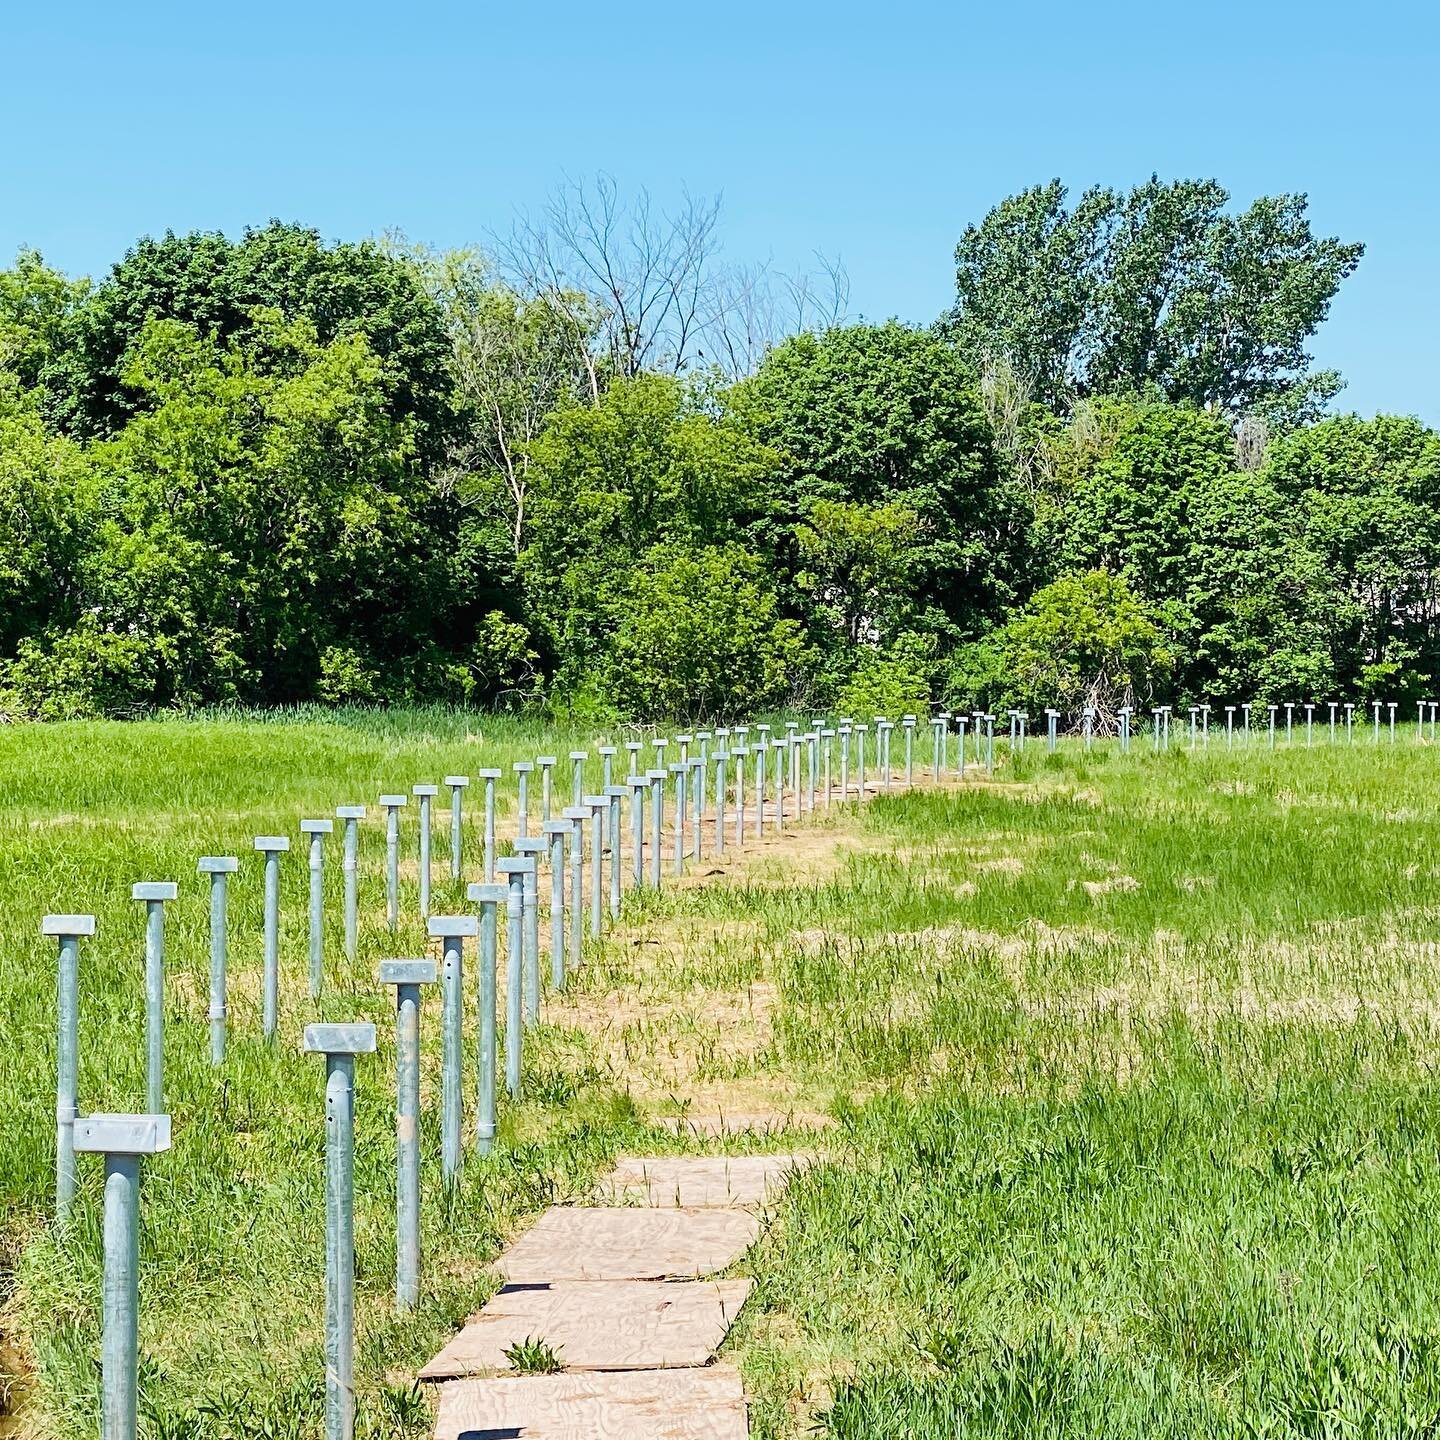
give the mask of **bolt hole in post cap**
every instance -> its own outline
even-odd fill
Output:
[[[92,915],[70,914],[50,914],[42,917],[41,930],[42,936],[63,937],[88,937],[96,934],[96,917]]]
[[[253,844],[256,851],[266,852],[271,851],[288,851],[290,847],[289,837],[283,836],[262,836],[255,838]]]
[[[333,832],[334,824],[332,819],[307,819],[300,822],[301,833],[314,834],[328,834]]]
[[[132,899],[138,901],[172,901],[177,898],[178,888],[176,882],[137,882],[132,887]]]
[[[362,805],[343,805],[336,808],[336,817],[343,820],[363,820],[366,815],[366,807]]]
[[[473,916],[431,916],[427,922],[427,934],[433,938],[448,938],[477,936],[479,932],[479,919]]]
[[[80,1152],[137,1155],[152,1155],[171,1149],[171,1117],[167,1114],[118,1114],[100,1113],[76,1119],[74,1133],[74,1149]]]
[[[408,805],[408,797],[403,794],[381,794],[378,799],[381,806],[387,808],[399,808]]]
[[[417,784],[412,787],[412,793],[418,797],[437,796],[439,791],[439,786],[434,784]]]
[[[466,893],[470,902],[475,904],[490,903],[502,903],[507,899],[508,886],[489,882],[476,882],[468,885]]]
[[[444,777],[444,784],[449,787],[454,788],[463,788],[468,787],[470,780],[468,776],[462,775],[448,775]]]
[[[434,983],[437,978],[437,967],[434,959],[389,959],[380,961],[378,969],[378,980],[381,985],[414,985]]]
[[[239,872],[239,861],[237,857],[226,856],[224,857],[201,857],[197,862],[197,872],[204,874],[226,874]]]
[[[376,1049],[376,1027],[370,1023],[309,1024],[304,1029],[303,1046],[305,1052],[332,1055],[353,1055],[373,1053]]]

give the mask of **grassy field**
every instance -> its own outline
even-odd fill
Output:
[[[439,1137],[426,1131],[426,1299],[403,1321],[392,1313],[393,1105],[389,1045],[358,1073],[359,1424],[363,1435],[404,1435],[429,1423],[409,1375],[491,1288],[484,1262],[546,1202],[581,1194],[615,1152],[697,1147],[646,1122],[685,1109],[830,1111],[824,1161],[796,1181],[746,1268],[760,1283],[730,1342],[753,1397],[752,1430],[762,1437],[1142,1436],[1421,1436],[1440,1432],[1440,1126],[1437,1122],[1436,752],[1402,730],[1400,745],[1119,756],[1029,748],[984,783],[882,798],[860,814],[840,812],[636,901],[534,1035],[527,1103],[503,1113],[504,1144],[449,1197],[435,1185]],[[590,740],[444,715],[0,729],[0,1181],[4,1351],[19,1432],[60,1437],[93,1433],[99,1258],[97,1166],[85,1161],[79,1222],[63,1249],[47,1232],[53,1142],[54,960],[38,921],[47,910],[95,910],[101,931],[82,953],[82,1109],[139,1107],[143,1093],[141,908],[127,898],[133,879],[181,880],[170,918],[169,1076],[177,1146],[148,1171],[142,1292],[146,1425],[155,1437],[313,1436],[320,1429],[323,1187],[320,1063],[297,1053],[300,1028],[313,1017],[390,1019],[371,977],[380,955],[424,946],[417,926],[396,942],[382,929],[381,827],[365,827],[366,923],[353,972],[330,935],[330,987],[317,1007],[304,998],[304,865],[297,854],[286,873],[282,1044],[259,1041],[259,875],[249,838],[379,792]],[[219,851],[246,860],[233,894],[231,1058],[215,1073],[205,1051],[206,902],[194,857]],[[435,1006],[427,1012],[428,1092],[436,1082]]]

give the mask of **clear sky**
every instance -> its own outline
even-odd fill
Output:
[[[852,279],[852,310],[867,317],[930,321],[951,298],[953,243],[964,226],[1012,191],[1059,175],[1076,190],[1096,182],[1126,187],[1147,177],[1216,176],[1242,205],[1260,193],[1306,191],[1316,228],[1369,247],[1313,348],[1350,380],[1342,407],[1415,413],[1440,424],[1440,119],[1440,12],[1433,5],[1300,3],[1119,4],[809,3],[617,3],[341,5],[255,0],[239,5],[73,3],[14,7],[6,18],[0,104],[0,260],[27,243],[66,271],[99,274],[140,234],[296,219],[339,239],[396,229],[442,248],[476,241],[542,200],[560,179],[605,172],[659,196],[723,193],[727,254],[793,268],[817,250],[842,257]]]

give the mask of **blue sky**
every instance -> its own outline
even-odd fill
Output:
[[[928,322],[949,301],[955,237],[1007,193],[1058,175],[1073,187],[1132,184],[1148,176],[1216,176],[1242,205],[1260,193],[1307,191],[1316,228],[1369,247],[1313,348],[1349,378],[1342,408],[1410,412],[1440,424],[1440,195],[1435,180],[1440,131],[1435,112],[1440,25],[1435,8],[1392,4],[1056,5],[730,3],[727,7],[641,3],[306,5],[91,4],[86,1],[8,15],[0,119],[7,142],[0,168],[0,259],[27,243],[69,272],[100,273],[138,234],[206,227],[233,232],[273,216],[309,222],[334,239],[397,229],[440,247],[475,242],[542,200],[561,178],[605,172],[660,196],[723,193],[725,247],[731,258],[800,266],[817,249],[845,261],[856,313]]]

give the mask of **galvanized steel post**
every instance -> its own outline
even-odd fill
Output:
[[[561,816],[571,827],[567,840],[569,861],[570,899],[569,913],[570,935],[570,966],[572,970],[580,965],[583,953],[585,901],[584,896],[584,829],[592,813],[586,806],[566,806]]]
[[[451,845],[451,882],[459,882],[463,874],[463,815],[462,811],[464,792],[470,782],[467,775],[449,775],[444,777],[444,783],[451,791],[450,837]]]
[[[541,773],[541,826],[553,820],[553,785],[552,772],[558,761],[558,756],[538,756],[534,763]]]
[[[401,1311],[413,1310],[419,1299],[420,1248],[420,1028],[421,986],[436,982],[436,963],[429,959],[393,959],[380,962],[378,978],[380,984],[394,986],[396,1015],[396,1306]]]
[[[625,778],[630,800],[630,820],[632,855],[632,884],[637,889],[644,885],[644,797],[648,782],[642,774],[633,772]]]
[[[139,882],[132,886],[132,899],[146,905],[145,971],[147,1059],[147,1112],[153,1115],[164,1113],[164,983],[165,977],[164,904],[176,898],[178,891],[175,882]]]
[[[588,810],[590,818],[590,858],[591,862],[590,933],[593,938],[599,938],[603,928],[603,896],[604,892],[603,839],[604,815],[610,803],[605,795],[582,795],[582,807]]]
[[[618,917],[621,908],[622,892],[621,864],[622,860],[620,803],[627,793],[627,786],[612,783],[605,786],[604,793],[609,802],[606,811],[608,822],[610,871],[610,908],[612,916]]]
[[[375,1026],[368,1024],[320,1024],[305,1027],[305,1052],[323,1054],[326,1060],[326,1272],[327,1280],[325,1340],[326,1378],[326,1440],[352,1440],[354,1425],[353,1338],[354,1229],[353,1218],[354,1103],[354,1056],[376,1051]]]
[[[101,1402],[100,1440],[135,1440],[137,1429],[138,1355],[138,1264],[140,1176],[141,1159],[170,1149],[171,1138],[170,1116],[163,1114],[129,1115],[95,1114],[75,1122],[75,1150],[104,1156],[104,1265],[102,1291]]]
[[[262,982],[262,1029],[265,1040],[273,1039],[278,1023],[278,973],[280,885],[279,856],[291,847],[287,836],[261,836],[254,839],[254,849],[264,855],[263,977]]]
[[[300,821],[300,829],[308,838],[309,902],[308,953],[309,957],[309,992],[312,998],[318,998],[323,987],[324,957],[323,952],[324,907],[323,858],[323,837],[333,831],[333,821],[329,819],[310,819]]]
[[[400,839],[399,810],[408,804],[408,797],[402,794],[381,794],[378,802],[386,812],[386,879],[387,919],[390,930],[395,931],[398,925],[399,903],[399,843]]]
[[[498,861],[497,871],[506,887],[507,944],[506,949],[506,1013],[505,1042],[507,1091],[512,1100],[520,1099],[524,1019],[522,1006],[524,935],[524,872],[531,862],[517,858]]]
[[[442,943],[441,979],[442,1033],[441,1105],[441,1145],[442,1177],[448,1185],[454,1183],[461,1165],[463,1112],[464,981],[464,938],[479,936],[479,919],[472,915],[456,916],[431,916],[427,923],[427,934]]]
[[[549,909],[552,989],[558,992],[564,988],[566,968],[565,953],[565,930],[566,836],[574,829],[571,822],[562,819],[543,821],[542,832],[549,847],[550,891]]]
[[[478,777],[485,782],[483,850],[483,883],[494,884],[496,856],[496,786],[503,773],[497,768],[489,768],[478,771]]]
[[[431,910],[432,846],[433,835],[432,822],[432,801],[439,791],[438,785],[419,784],[412,787],[412,792],[419,800],[419,907],[421,920],[428,920]]]
[[[208,1016],[210,1031],[212,1064],[216,1066],[223,1064],[226,1046],[228,935],[228,877],[239,870],[238,856],[221,857],[201,857],[197,863],[197,872],[210,875],[210,979]]]
[[[343,916],[345,952],[348,960],[355,961],[358,948],[358,908],[359,822],[365,818],[366,810],[364,806],[339,806],[335,814],[344,824],[342,865],[343,879]]]
[[[52,915],[42,917],[41,934],[58,939],[57,1008],[56,1156],[56,1219],[62,1229],[68,1222],[75,1192],[75,1128],[77,1112],[78,1060],[78,986],[79,940],[95,935],[96,921],[93,915]]]
[[[673,858],[672,863],[673,873],[677,875],[683,873],[685,824],[687,815],[686,790],[686,780],[689,768],[687,759],[671,765],[675,795],[675,817],[673,837]]]
[[[517,838],[523,839],[529,836],[529,778],[535,767],[532,761],[519,761],[512,764],[512,769],[517,778]]]
[[[515,842],[514,851],[516,855],[532,862],[522,881],[522,900],[524,908],[524,962],[523,983],[524,1015],[527,1025],[538,1018],[540,990],[539,953],[539,915],[538,906],[539,870],[549,842],[542,837],[526,837]]]
[[[646,773],[651,787],[650,812],[650,885],[657,890],[661,884],[663,803],[666,772],[662,769],[654,769]]]
[[[578,806],[582,803],[584,787],[584,770],[589,751],[571,751],[569,756],[573,769],[572,806]]]
[[[477,1073],[477,1100],[476,1123],[477,1148],[483,1156],[491,1153],[497,1131],[497,1094],[498,1032],[497,1012],[498,906],[507,900],[507,885],[481,882],[467,886],[467,898],[480,907],[479,942]]]

